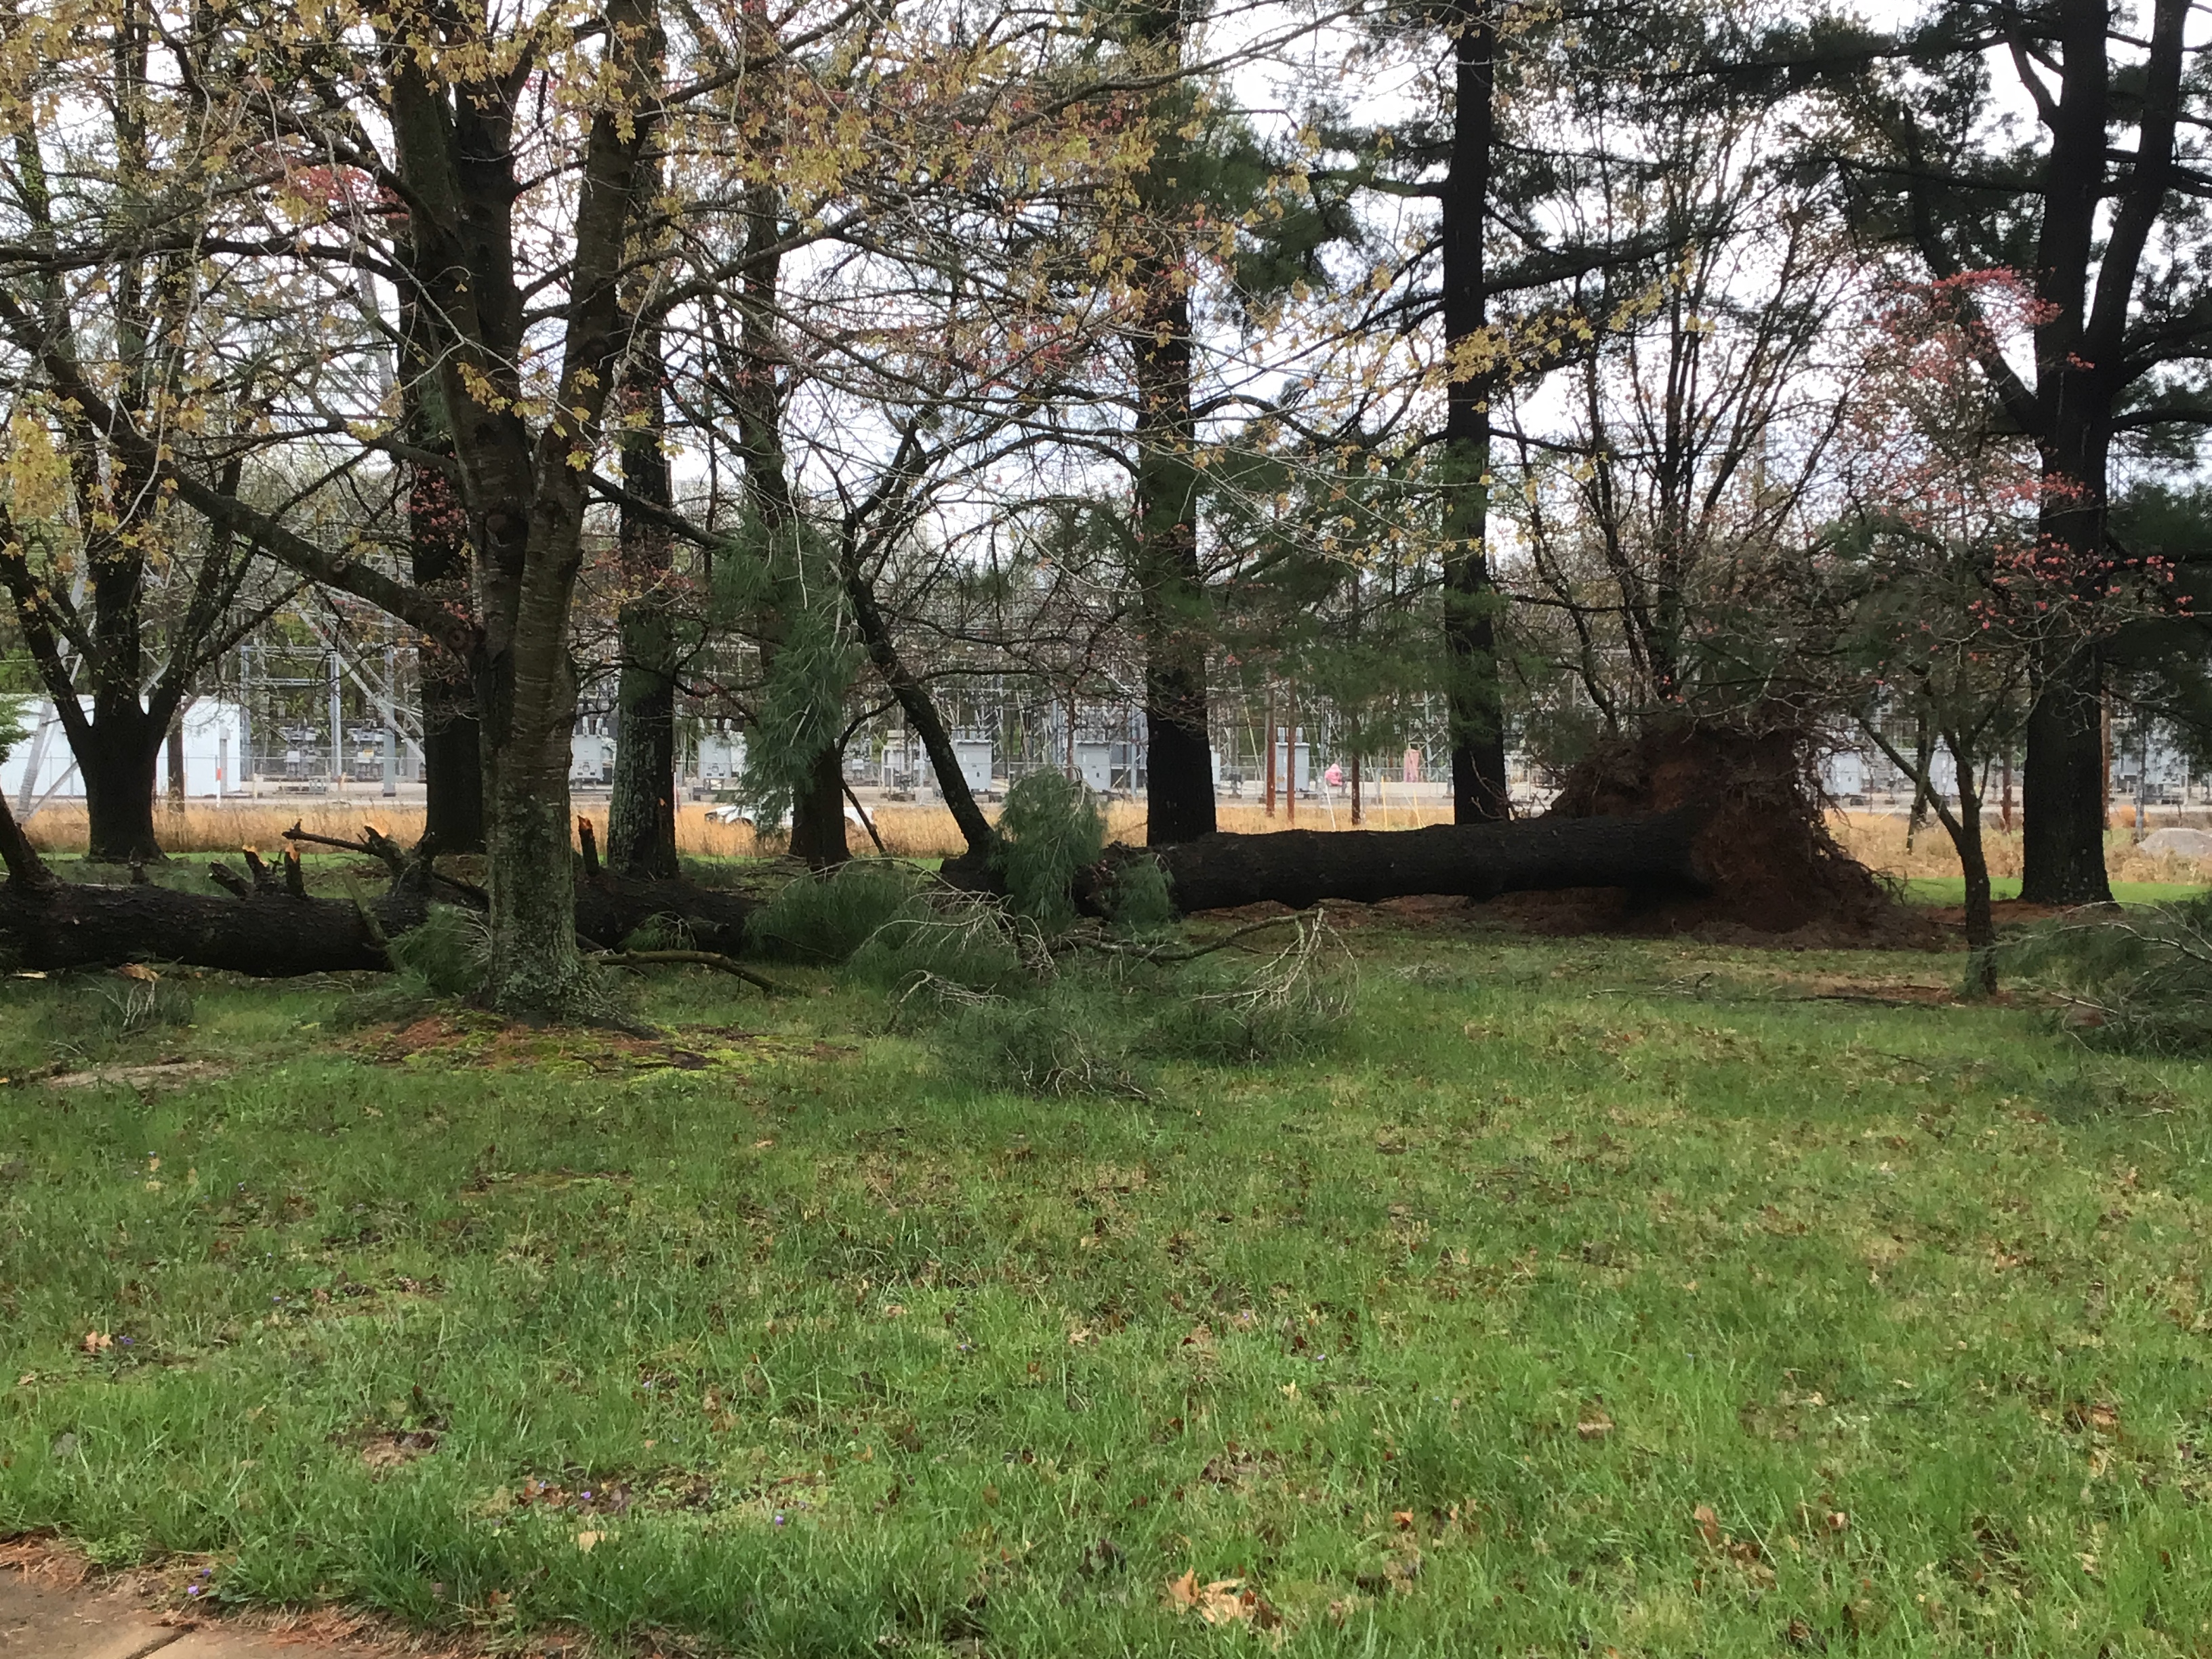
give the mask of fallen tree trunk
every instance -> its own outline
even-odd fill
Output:
[[[266,977],[387,968],[384,939],[397,937],[423,921],[428,906],[418,890],[396,890],[358,906],[349,901],[255,890],[231,898],[184,892],[149,884],[107,886],[58,881],[37,888],[11,880],[0,887],[0,933],[18,967],[46,970],[111,966],[130,962],[175,962]],[[616,950],[647,921],[663,916],[679,926],[700,950],[732,955],[742,947],[749,900],[678,881],[634,881],[604,876],[576,887],[576,930],[580,939],[602,950]]]
[[[645,923],[661,918],[681,930],[698,950],[733,957],[742,952],[753,902],[737,893],[702,887],[683,879],[627,878],[604,872],[579,879],[574,895],[575,931],[580,939],[605,950],[614,950]]]
[[[266,977],[387,968],[386,941],[422,924],[434,889],[468,907],[482,908],[480,890],[433,872],[428,856],[410,856],[374,834],[361,843],[328,843],[382,858],[395,876],[389,891],[363,902],[308,896],[296,858],[288,857],[280,873],[248,852],[249,877],[228,866],[212,863],[210,872],[234,896],[223,898],[142,884],[111,886],[61,881],[39,860],[0,801],[0,847],[9,876],[0,890],[0,938],[16,967],[51,971],[149,961],[180,963]],[[733,956],[743,945],[750,900],[679,880],[637,880],[595,869],[576,883],[575,926],[579,939],[601,950],[616,950],[650,919],[667,918],[702,951]]]
[[[1483,899],[1510,891],[1606,887],[1660,892],[1699,891],[1705,886],[1692,852],[1704,814],[1689,808],[1638,817],[1540,818],[1376,831],[1286,831],[1253,835],[1218,833],[1150,850],[1165,871],[1177,908],[1186,913],[1271,901],[1299,909],[1327,898],[1363,902],[1419,895],[1458,895]]]
[[[426,908],[417,895],[389,896],[412,901],[410,921],[404,905],[383,904],[374,933],[352,902],[265,891],[222,898],[144,884],[107,886],[60,881],[36,889],[12,879],[0,889],[0,932],[17,967],[49,971],[167,960],[270,978],[388,966],[378,931],[387,936],[420,921]]]

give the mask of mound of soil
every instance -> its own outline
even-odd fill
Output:
[[[1747,732],[1683,724],[1662,727],[1602,745],[1569,774],[1549,815],[1576,817],[1651,813],[1697,805],[1708,814],[1695,842],[1694,860],[1710,890],[1636,908],[1624,896],[1520,894],[1493,902],[1533,914],[1515,918],[1541,929],[1547,907],[1572,910],[1569,928],[1695,934],[1720,941],[1826,946],[1875,945],[1941,946],[1943,933],[1932,919],[1905,906],[1881,880],[1844,850],[1828,832],[1807,738],[1794,732]]]

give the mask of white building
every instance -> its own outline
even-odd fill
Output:
[[[24,816],[48,799],[82,799],[85,788],[65,731],[51,700],[23,702],[19,720],[26,733],[0,763],[0,787],[19,816]],[[192,704],[183,717],[184,784],[187,797],[217,797],[239,792],[248,729],[243,708],[234,703],[204,699]],[[157,795],[169,790],[168,746],[164,743],[156,753],[155,788]],[[88,696],[80,701],[88,717],[92,701]]]

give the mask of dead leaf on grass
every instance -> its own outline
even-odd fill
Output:
[[[1279,1613],[1242,1578],[1226,1578],[1200,1584],[1194,1571],[1187,1571],[1164,1586],[1162,1607],[1178,1614],[1194,1612],[1210,1626],[1246,1622],[1261,1630],[1274,1629],[1281,1623]]]
[[[1692,1519],[1705,1544],[1711,1547],[1718,1547],[1723,1540],[1723,1534],[1716,1512],[1710,1505],[1701,1504],[1694,1507]]]
[[[437,1445],[438,1437],[434,1431],[422,1430],[405,1432],[387,1432],[375,1435],[364,1443],[360,1452],[362,1463],[371,1470],[379,1473],[404,1465],[428,1454]]]
[[[1585,1441],[1602,1440],[1612,1432],[1616,1425],[1601,1407],[1592,1407],[1583,1414],[1577,1424],[1577,1437]]]

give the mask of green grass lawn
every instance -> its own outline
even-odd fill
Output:
[[[2126,905],[2179,902],[2199,896],[2206,890],[2201,884],[2113,881],[2111,884],[2115,902]],[[1936,906],[1964,904],[1965,878],[1908,878],[1905,882],[1906,896],[1912,902]],[[2018,898],[2021,878],[1998,876],[1991,880],[1992,896],[2001,901]]]
[[[52,1528],[108,1563],[181,1557],[216,1600],[347,1602],[502,1641],[556,1626],[744,1655],[1621,1654],[2173,1655],[2212,1652],[2212,1297],[2204,1069],[2092,1055],[2025,1007],[1883,1005],[1887,981],[1948,987],[1959,957],[1796,954],[1364,929],[1356,1026],[1330,1056],[1257,1070],[1164,1064],[1148,1098],[1032,1101],[954,1081],[929,1043],[890,1029],[878,994],[788,969],[805,994],[769,1006],[701,975],[660,981],[649,1005],[668,1040],[505,1030],[477,1015],[410,1032],[333,1030],[342,991],[199,983],[186,1028],[118,1033],[98,984],[0,981],[0,1070],[192,1054],[233,1068],[173,1092],[17,1083],[0,1091],[0,1534]]]

